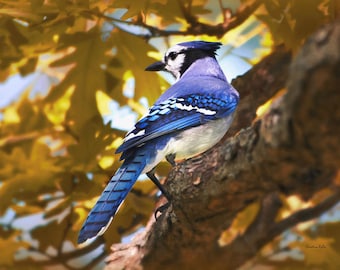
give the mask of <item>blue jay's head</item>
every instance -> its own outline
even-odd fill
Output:
[[[211,57],[215,58],[215,52],[222,44],[218,42],[194,41],[189,42],[180,43],[168,49],[164,56],[163,60],[152,64],[145,69],[147,71],[165,71],[169,72],[178,80],[183,74],[196,60],[207,57]]]

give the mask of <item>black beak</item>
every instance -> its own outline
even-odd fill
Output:
[[[165,65],[166,64],[161,61],[157,61],[159,62],[156,62],[150,65],[145,68],[145,71],[160,71],[164,70],[165,66]]]

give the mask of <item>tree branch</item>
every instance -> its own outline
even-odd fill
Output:
[[[140,27],[145,30],[148,30],[149,34],[141,33],[139,34],[135,33],[133,34],[147,39],[154,37],[164,37],[180,35],[182,36],[191,35],[203,35],[203,34],[220,38],[230,30],[235,28],[241,24],[253,14],[256,10],[262,3],[260,0],[256,0],[249,4],[242,3],[235,14],[231,14],[230,9],[222,9],[224,19],[222,23],[216,24],[209,24],[200,22],[197,18],[190,13],[190,4],[188,8],[184,4],[182,0],[177,0],[178,4],[182,12],[185,19],[189,26],[186,30],[165,30],[146,24],[143,20],[131,21],[125,21],[111,17],[94,10],[90,10],[86,13],[105,19],[107,21],[112,23],[120,29],[119,24],[123,24],[127,25]],[[228,16],[225,14],[228,13]],[[124,29],[121,30],[125,31]]]
[[[308,210],[302,210],[278,223],[273,222],[280,205],[277,194],[286,195],[295,194],[308,201],[319,189],[332,186],[340,161],[340,147],[338,141],[340,130],[340,108],[338,102],[340,98],[338,89],[340,68],[340,22],[322,29],[309,39],[292,63],[288,77],[285,71],[290,57],[283,53],[281,57],[269,57],[241,78],[233,82],[241,94],[241,102],[231,133],[233,137],[227,137],[218,145],[206,153],[176,166],[169,175],[166,186],[173,198],[172,205],[156,222],[151,218],[145,231],[138,235],[130,244],[114,246],[107,269],[114,269],[118,265],[124,265],[125,269],[145,268],[150,269],[198,268],[229,269],[234,269],[253,257],[258,249],[288,227],[316,216],[339,200],[337,192],[325,202]],[[262,201],[261,210],[253,223],[244,234],[225,247],[219,247],[218,240],[222,232],[229,227],[237,213],[254,201]],[[254,118],[256,107],[283,87],[284,81],[287,86],[286,94],[275,99],[270,108],[263,116],[250,124]],[[279,71],[283,66],[282,79]],[[241,246],[241,240],[247,240]],[[270,62],[274,59],[281,61]],[[244,250],[246,244],[248,249]]]

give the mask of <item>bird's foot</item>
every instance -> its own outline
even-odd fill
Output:
[[[177,165],[176,164],[175,160],[176,156],[175,154],[170,154],[166,155],[166,157],[167,162],[169,162],[173,167]]]
[[[155,219],[158,220],[159,216],[163,214],[163,212],[167,210],[169,208],[170,204],[171,203],[167,202],[156,209],[154,215]]]

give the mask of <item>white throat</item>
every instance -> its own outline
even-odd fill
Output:
[[[183,53],[177,56],[175,60],[168,59],[165,69],[173,75],[176,79],[176,81],[179,80],[180,76],[181,76],[180,71],[182,67],[185,60],[185,54]]]

